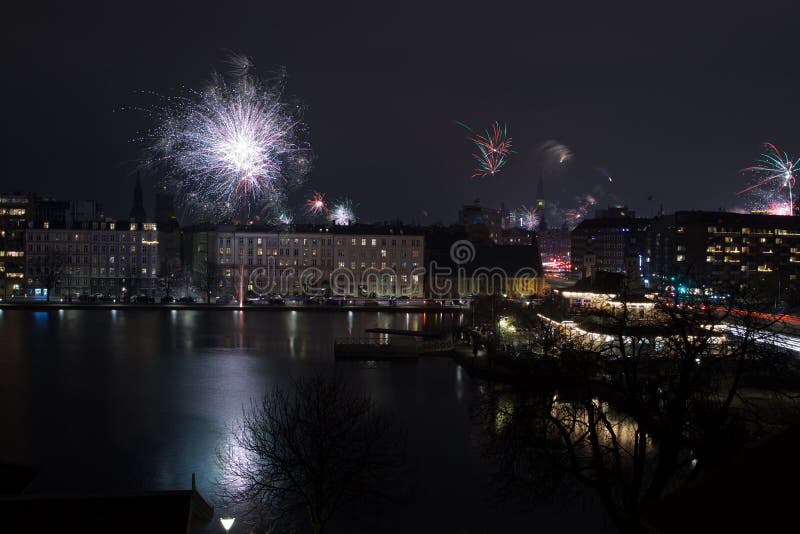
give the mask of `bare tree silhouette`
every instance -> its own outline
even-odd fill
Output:
[[[492,390],[480,414],[487,431],[486,451],[498,461],[497,487],[502,496],[531,498],[579,483],[596,494],[611,520],[622,532],[643,532],[643,508],[704,472],[724,462],[734,450],[773,433],[798,418],[794,394],[800,384],[797,362],[771,343],[775,318],[755,311],[751,301],[730,298],[723,303],[704,297],[689,300],[657,302],[655,313],[644,319],[629,306],[623,294],[609,311],[597,311],[579,325],[584,339],[565,344],[558,356],[552,358],[562,377],[569,377],[569,388],[544,390],[539,381],[535,387],[522,382]]]
[[[311,378],[294,380],[290,389],[278,387],[261,399],[251,401],[231,431],[230,439],[217,450],[217,463],[221,471],[220,495],[226,506],[238,508],[259,524],[290,524],[305,515],[315,533],[323,532],[342,505],[361,499],[390,496],[404,465],[405,438],[402,431],[394,420],[380,413],[370,399],[352,389],[338,376],[328,377],[317,375]]]

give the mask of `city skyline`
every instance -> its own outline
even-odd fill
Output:
[[[792,7],[776,20],[767,10],[692,8],[694,18],[681,17],[681,7],[581,8],[587,16],[572,19],[564,9],[554,6],[496,10],[493,21],[483,21],[478,6],[462,6],[453,22],[446,7],[417,12],[412,5],[388,19],[374,19],[368,10],[342,8],[306,18],[287,5],[240,12],[222,10],[211,20],[203,10],[166,12],[155,18],[143,8],[102,26],[103,10],[49,11],[37,14],[35,28],[22,10],[11,13],[16,23],[5,36],[4,60],[19,73],[2,89],[8,123],[3,146],[7,169],[3,191],[31,189],[58,197],[98,198],[109,213],[126,214],[143,147],[134,139],[153,124],[132,109],[150,103],[144,93],[177,94],[182,87],[201,87],[230,49],[250,55],[262,73],[285,66],[290,92],[304,104],[315,160],[309,179],[291,198],[296,211],[311,191],[353,198],[364,220],[451,221],[456,208],[479,197],[485,206],[533,204],[542,168],[538,148],[550,139],[569,147],[574,157],[564,166],[543,171],[547,200],[568,210],[580,195],[594,194],[600,206],[621,202],[647,217],[660,210],[736,208],[744,203],[734,194],[749,184],[740,170],[757,159],[760,143],[769,139],[792,154],[800,144],[787,110],[799,81],[784,67],[796,54],[782,25],[790,23]],[[480,130],[497,120],[507,125],[517,151],[497,175],[471,180],[472,162],[463,131],[454,121],[465,121]],[[151,198],[156,176],[144,176],[146,196]],[[88,52],[88,41],[107,45]],[[387,183],[393,200],[387,204]]]

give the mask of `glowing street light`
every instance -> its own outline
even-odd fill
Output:
[[[235,519],[236,518],[220,518],[220,521],[222,525],[226,532],[227,533],[230,529],[234,523]]]

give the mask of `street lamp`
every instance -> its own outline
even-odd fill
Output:
[[[226,532],[227,533],[230,529],[234,523],[235,519],[236,518],[220,518],[220,521],[222,525]]]

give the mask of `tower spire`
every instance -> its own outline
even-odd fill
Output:
[[[146,215],[143,204],[143,198],[141,181],[141,177],[140,173],[137,173],[137,180],[134,188],[132,208],[130,212],[130,219],[140,222],[144,222],[146,218]]]
[[[544,185],[543,180],[543,173],[540,173],[537,189],[536,206],[540,219],[539,229],[542,233],[547,230],[545,207]]]

